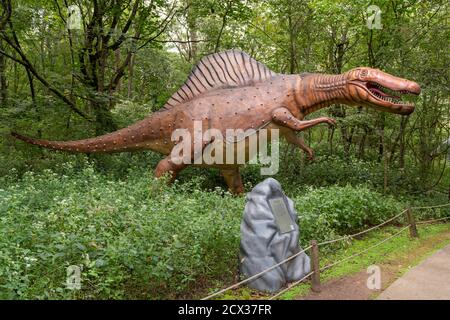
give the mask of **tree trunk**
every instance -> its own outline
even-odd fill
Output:
[[[333,146],[333,141],[335,129],[334,127],[329,130],[328,131],[328,135],[329,151],[330,155],[332,156],[334,151]]]
[[[118,128],[114,121],[111,113],[109,109],[109,103],[105,102],[96,101],[91,103],[92,108],[95,114],[95,127],[96,135],[100,135],[111,132],[116,131]]]
[[[8,93],[7,88],[6,67],[6,57],[2,55],[0,55],[0,106],[5,106],[7,103]],[[0,39],[0,50],[4,50],[2,41]]]
[[[378,162],[381,162],[383,158],[385,151],[385,143],[384,139],[385,133],[384,134],[385,128],[385,115],[383,114],[381,114],[378,128],[379,132],[380,132],[378,150]]]
[[[364,128],[364,132],[362,134],[359,145],[358,156],[360,159],[364,159],[365,155],[365,151],[366,139],[368,134],[368,130]]]
[[[399,167],[402,169],[406,168],[405,167],[405,151],[406,147],[405,142],[405,137],[406,127],[408,119],[407,117],[402,117],[400,125],[399,134]],[[394,151],[395,150],[391,151],[394,152]]]
[[[133,53],[130,60],[129,66],[128,78],[128,82],[127,95],[128,99],[131,99],[132,97],[133,85],[134,67],[135,58],[135,54]]]
[[[222,24],[217,37],[215,46],[214,51],[215,52],[217,53],[219,51],[222,34],[227,22],[228,15],[232,8],[232,1],[230,0],[227,3],[224,14],[223,13],[222,20]]]
[[[121,54],[120,49],[116,49],[114,52],[114,56],[115,60],[114,62],[115,68],[115,70],[117,73],[120,67],[121,58]],[[119,91],[121,87],[121,80],[120,78],[116,86],[116,90]]]
[[[42,121],[41,120],[40,112],[39,112],[36,100],[36,94],[33,80],[33,76],[30,71],[26,68],[25,68],[27,76],[29,83],[30,90],[32,102],[32,106],[34,110],[35,109],[37,117],[38,122]],[[42,132],[39,128],[37,131],[37,136],[40,138],[42,136]]]
[[[295,42],[295,32],[292,20],[292,17],[290,13],[288,17],[289,39],[289,72],[290,74],[294,74],[296,70],[296,63]]]
[[[197,27],[197,21],[192,5],[191,0],[188,0],[187,3],[188,8],[187,13],[187,18],[188,34],[190,42],[187,43],[188,49],[188,59],[190,63],[194,62],[196,58],[198,50],[198,46],[197,42],[198,38]]]
[[[383,152],[382,156],[384,173],[383,176],[384,177],[383,182],[383,189],[384,193],[386,193],[388,188],[389,168],[389,159],[387,153],[387,149],[385,146],[385,134],[384,129],[381,133],[380,142],[380,146],[384,152]]]

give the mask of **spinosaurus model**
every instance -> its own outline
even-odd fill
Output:
[[[304,73],[288,75],[275,73],[245,53],[237,50],[230,50],[209,55],[200,60],[179,90],[172,95],[163,108],[143,120],[115,132],[92,138],[74,141],[54,141],[35,139],[15,133],[11,135],[28,143],[52,149],[72,152],[91,153],[110,153],[150,149],[166,156],[156,167],[155,176],[160,177],[168,172],[174,180],[178,172],[190,164],[174,162],[170,155],[177,142],[170,139],[173,131],[181,128],[193,133],[195,121],[200,121],[202,131],[212,128],[220,130],[224,135],[226,129],[259,129],[264,127],[269,130],[278,129],[279,135],[285,138],[287,142],[301,148],[312,158],[313,152],[295,133],[323,123],[334,125],[336,120],[326,117],[322,117],[310,120],[302,120],[306,115],[335,103],[372,107],[380,111],[406,115],[414,111],[414,104],[403,102],[400,96],[406,94],[418,95],[421,90],[417,83],[393,76],[377,69],[359,67],[338,75]],[[231,192],[240,193],[244,191],[239,169],[240,163],[231,164],[209,164],[219,168]],[[203,148],[213,141],[202,141]],[[201,166],[209,166],[203,162]]]

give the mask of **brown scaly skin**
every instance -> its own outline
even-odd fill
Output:
[[[184,164],[176,165],[171,161],[170,153],[175,144],[171,139],[172,132],[179,128],[188,129],[193,136],[193,121],[201,121],[203,132],[210,128],[217,128],[225,137],[226,129],[256,129],[264,127],[270,131],[278,128],[280,133],[288,142],[301,148],[312,157],[312,151],[295,133],[323,123],[334,125],[336,120],[326,117],[322,117],[311,120],[302,120],[306,115],[335,103],[358,106],[363,105],[386,112],[407,115],[414,111],[414,105],[402,102],[396,95],[407,94],[419,94],[421,89],[417,83],[390,75],[380,70],[364,67],[359,67],[339,75],[312,74],[290,75],[276,75],[267,80],[239,87],[221,88],[204,93],[188,101],[175,106],[170,109],[157,112],[147,118],[128,127],[106,135],[84,140],[61,142],[35,139],[12,133],[14,137],[35,145],[58,150],[87,153],[109,153],[150,149],[167,156],[157,166],[155,176],[159,177],[169,172],[173,180],[177,173],[188,165]],[[240,193],[244,191],[238,164],[210,165],[219,168],[231,192]],[[395,96],[386,93],[386,88],[395,92]],[[205,141],[203,145],[204,149],[212,141]],[[248,155],[248,146],[244,146],[245,151]]]

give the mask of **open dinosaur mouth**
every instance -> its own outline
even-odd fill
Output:
[[[385,87],[375,82],[367,82],[366,85],[367,90],[377,99],[382,100],[398,105],[414,105],[410,103],[406,103],[402,101],[402,95],[408,95],[412,94],[417,95],[417,93],[406,90],[393,90]]]

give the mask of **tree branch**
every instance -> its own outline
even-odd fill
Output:
[[[168,14],[165,18],[154,31],[158,29],[160,29],[158,33],[156,35],[145,41],[145,43],[138,47],[137,50],[140,50],[151,42],[158,38],[167,28],[177,12],[179,11],[174,11],[176,3],[175,0]]]
[[[123,42],[126,38],[125,35],[128,31],[132,23],[132,22],[136,15],[137,11],[138,10],[140,1],[139,0],[135,0],[135,2],[133,6],[131,14],[122,30],[120,37],[116,40],[116,42],[109,46],[108,45],[108,49],[114,50],[118,49]]]
[[[227,6],[226,9],[222,18],[222,23],[221,28],[219,32],[219,34],[217,38],[214,50],[214,52],[218,52],[219,47],[222,34],[226,24],[228,12],[231,10],[232,5],[232,1],[230,0],[227,2]]]
[[[92,121],[88,115],[83,112],[71,101],[61,92],[40,75],[26,56],[22,50],[16,34],[13,27],[12,21],[8,18],[9,19],[1,22],[3,28],[0,31],[0,35],[12,49],[20,55],[20,59],[12,56],[1,50],[0,53],[18,63],[22,65],[30,72],[49,90],[57,96],[70,107],[73,111],[81,116],[88,121]],[[2,3],[3,6],[7,12],[11,12],[11,4],[10,0],[3,0]],[[5,28],[8,23],[12,36],[13,40],[5,34]]]

